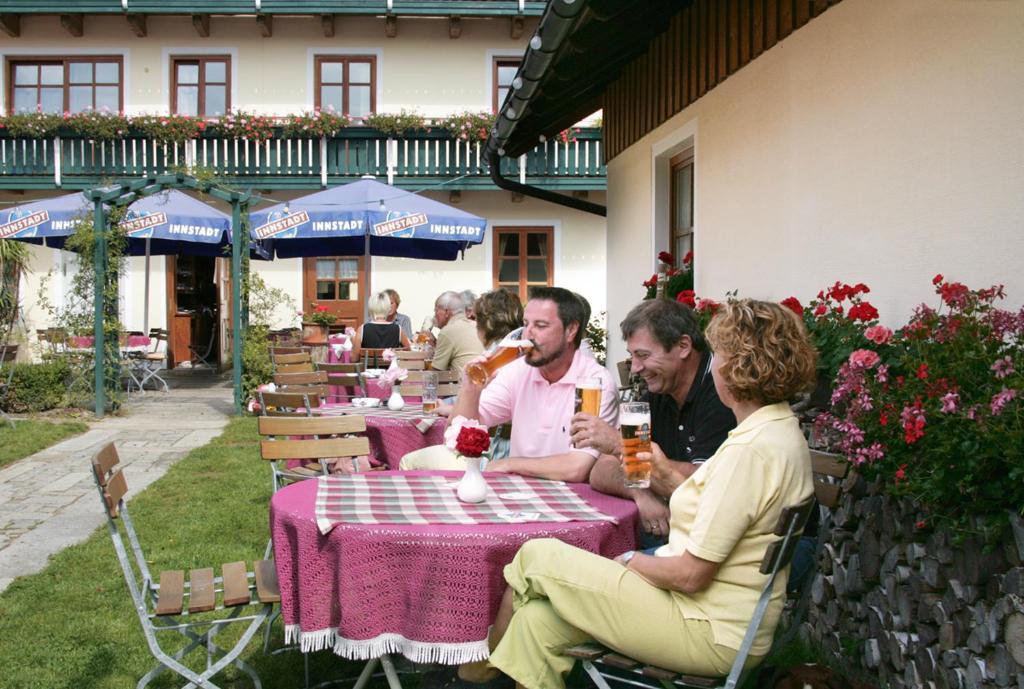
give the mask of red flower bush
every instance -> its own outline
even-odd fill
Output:
[[[675,301],[682,303],[692,308],[696,308],[696,298],[693,290],[682,290],[675,296]]]
[[[870,292],[869,287],[863,283],[851,285],[837,281],[829,288],[821,291],[802,313],[805,325],[819,353],[818,366],[819,379],[833,381],[839,369],[853,351],[865,347],[865,332],[873,330],[879,315],[877,309],[861,296]]]
[[[802,306],[797,298],[791,296],[781,301],[780,304],[790,309],[795,313],[802,318],[804,314],[804,307]]]
[[[456,440],[455,451],[464,457],[479,458],[490,448],[490,439],[486,430],[477,427],[463,426],[460,430]]]
[[[1001,537],[1006,525],[1006,510],[1018,511],[1024,500],[1024,411],[1019,392],[1024,386],[1024,309],[1014,312],[995,308],[995,300],[1004,297],[1001,285],[976,291],[938,275],[933,282],[940,307],[917,306],[909,322],[894,333],[878,325],[863,330],[861,344],[871,343],[878,350],[856,349],[839,368],[828,409],[815,419],[816,436],[860,468],[868,478],[879,477],[894,491],[913,496],[929,513],[928,525],[945,524],[959,531],[979,531],[992,541]],[[848,297],[846,289],[833,293]]]

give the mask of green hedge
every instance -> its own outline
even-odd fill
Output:
[[[0,398],[0,405],[7,412],[38,412],[65,405],[67,394],[66,382],[69,374],[69,365],[62,360],[38,364],[15,364],[13,375],[8,393]],[[0,380],[6,381],[8,373],[6,367],[0,374]]]

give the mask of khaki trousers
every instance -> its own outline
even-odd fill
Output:
[[[738,651],[715,644],[708,621],[684,618],[672,599],[675,594],[652,585],[614,561],[550,538],[527,541],[503,573],[514,594],[514,614],[507,632],[490,657],[490,663],[529,689],[563,689],[565,675],[572,667],[575,660],[561,656],[561,650],[593,639],[641,662],[695,675],[718,676],[727,674]]]

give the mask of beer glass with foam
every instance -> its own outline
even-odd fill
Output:
[[[651,453],[651,421],[649,404],[645,402],[629,402],[621,405],[619,419],[623,450],[622,457],[625,476],[625,487],[630,488],[648,488],[650,484],[651,465],[650,460],[642,460],[637,457],[637,453]]]
[[[465,371],[469,380],[478,385],[484,385],[491,376],[504,366],[526,353],[534,345],[530,340],[520,339],[522,328],[510,332],[508,336],[499,343],[487,359],[482,362],[473,362],[466,366]]]
[[[575,401],[575,413],[585,413],[594,416],[599,416],[601,403],[602,385],[602,379],[595,377],[593,378],[581,378],[576,382]]]

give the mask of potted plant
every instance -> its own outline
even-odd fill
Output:
[[[310,311],[305,314],[302,324],[303,328],[302,343],[307,344],[326,344],[328,340],[329,328],[336,320],[336,316],[325,305],[312,302]]]

